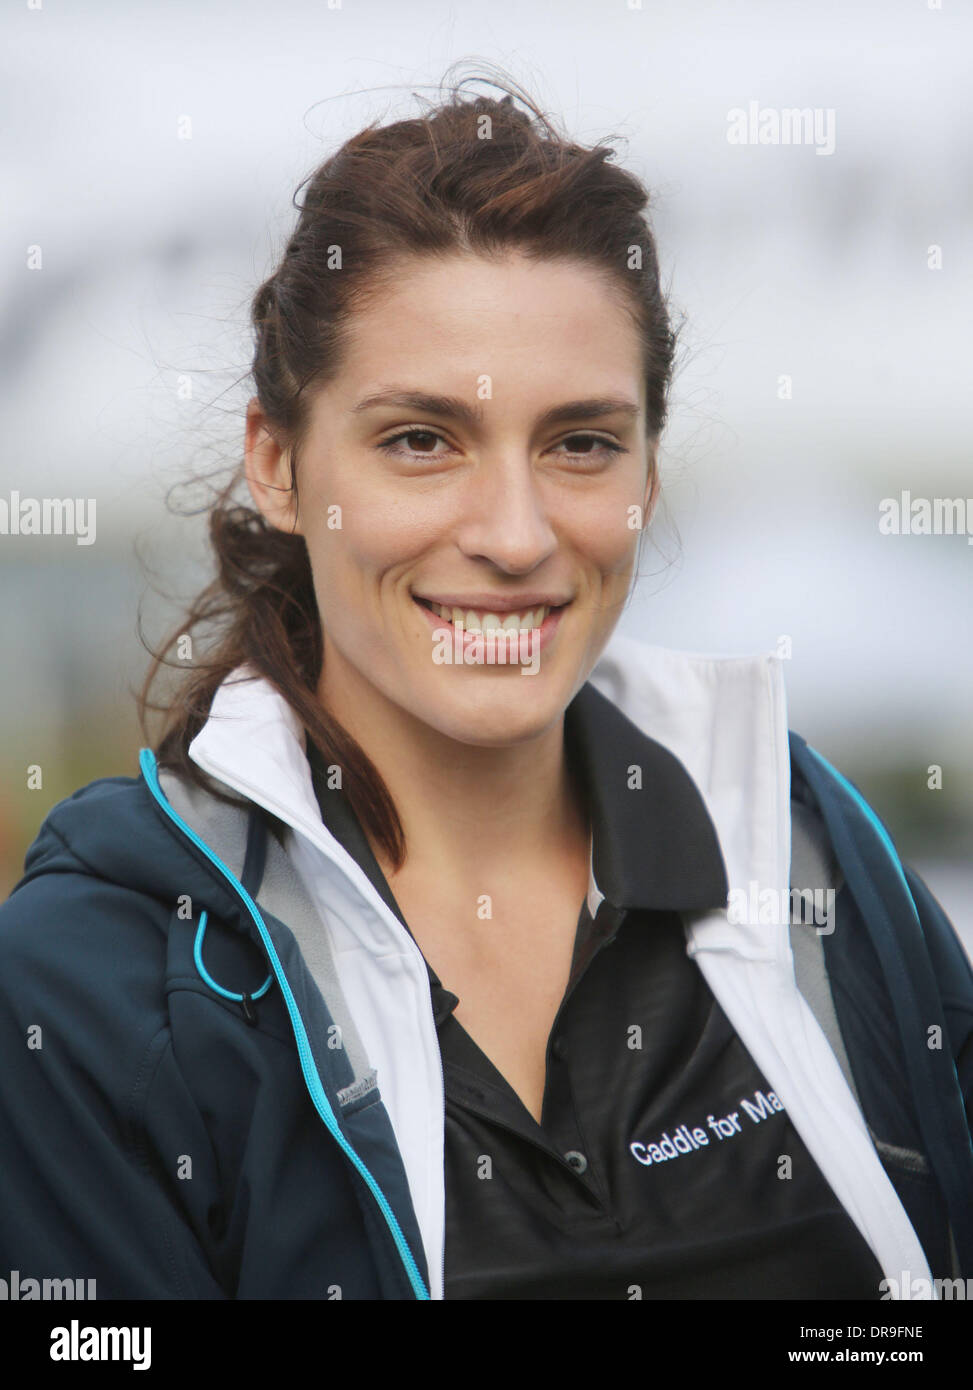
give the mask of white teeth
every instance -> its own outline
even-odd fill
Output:
[[[429,605],[436,614],[453,623],[460,622],[466,631],[486,631],[493,629],[515,630],[539,628],[549,614],[550,610],[546,605],[520,614],[509,614],[502,618],[498,614],[491,612],[482,613],[472,610],[464,610],[458,607],[448,607],[433,602]]]

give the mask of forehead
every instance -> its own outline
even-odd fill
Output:
[[[539,393],[584,394],[623,392],[640,399],[642,368],[642,341],[624,298],[624,287],[600,267],[573,258],[533,260],[516,252],[493,258],[470,254],[401,257],[383,272],[380,285],[354,313],[346,327],[342,370],[328,391],[329,397],[363,396],[407,376],[419,387],[468,392],[474,399],[487,378],[492,396],[504,392],[508,400],[530,388]]]

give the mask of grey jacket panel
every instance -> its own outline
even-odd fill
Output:
[[[271,915],[290,930],[296,940],[307,967],[341,1033],[342,1045],[354,1074],[354,1082],[339,1095],[339,1099],[350,1102],[374,1082],[374,1073],[342,990],[333,955],[329,933],[287,851],[294,829],[277,822],[283,842],[273,833],[267,835],[267,851],[262,880],[255,901],[261,912]],[[159,778],[163,791],[178,813],[239,879],[243,873],[249,830],[249,813],[223,802],[169,772],[161,770]]]
[[[834,930],[833,914],[825,926],[818,926],[806,917],[802,921],[800,905],[793,897],[789,932],[793,955],[796,982],[828,1040],[860,1109],[861,1104],[836,1015],[824,957],[822,931]],[[845,881],[828,839],[824,823],[819,815],[803,803],[791,801],[792,845],[790,883],[792,889],[834,890],[836,897]],[[880,1156],[918,1173],[928,1173],[928,1163],[924,1154],[882,1141],[869,1127],[869,1134]]]

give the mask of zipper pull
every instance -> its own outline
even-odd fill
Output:
[[[257,1023],[257,1015],[253,1003],[252,996],[247,993],[243,993],[241,997],[241,1005],[245,1020],[249,1026],[255,1026]]]

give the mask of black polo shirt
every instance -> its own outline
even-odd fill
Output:
[[[565,753],[585,792],[590,815],[594,888],[580,910],[570,978],[549,1037],[542,1123],[536,1123],[512,1088],[452,1014],[459,1001],[426,962],[445,1078],[445,1295],[446,1299],[878,1299],[882,1268],[833,1192],[687,951],[680,911],[726,907],[728,884],[717,837],[699,790],[680,760],[640,730],[589,681],[564,711]],[[308,755],[323,821],[367,873],[388,906],[408,927],[343,792],[328,786],[324,759],[310,742]],[[632,767],[641,769],[641,790],[634,789]]]

